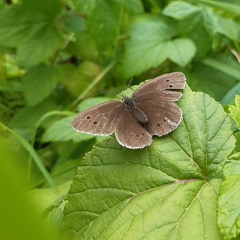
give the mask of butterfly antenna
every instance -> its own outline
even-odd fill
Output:
[[[129,88],[131,83],[133,80],[134,79],[131,79],[128,84],[127,89]]]

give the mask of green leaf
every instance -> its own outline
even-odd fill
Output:
[[[85,1],[73,0],[75,6],[78,13],[86,15],[90,13],[94,10],[94,8],[100,4],[101,4],[101,0],[91,0]],[[124,7],[128,12],[137,13],[142,13],[144,9],[143,6],[142,2],[138,0],[130,0],[126,1],[118,0],[112,0],[108,1],[104,0],[108,3],[107,4],[110,2],[114,2],[118,4],[122,4]]]
[[[138,13],[143,13],[144,11],[144,7],[142,2],[138,0],[132,0],[126,1],[118,0],[114,0],[114,2],[118,2],[116,3],[123,5],[124,9],[126,9],[129,13],[140,14]]]
[[[53,67],[49,67],[42,65],[41,65],[34,67],[30,68],[27,72],[23,77],[23,81],[25,85],[25,96],[27,101],[29,105],[35,105],[39,103],[49,96],[55,87],[57,82],[59,81],[60,76],[60,72],[59,68]]]
[[[184,2],[179,2],[175,1],[166,6],[168,7],[166,7],[163,12],[164,15],[172,17],[177,19],[181,19],[193,13],[199,12],[200,8],[191,4]]]
[[[22,1],[24,8],[28,8],[29,11],[40,11],[45,12],[50,15],[55,15],[59,13],[61,9],[62,5],[62,2],[58,0],[39,1],[26,0],[22,0]]]
[[[239,206],[240,193],[239,188],[240,190],[240,176],[238,175],[233,175],[226,178],[221,187],[221,189],[218,204],[218,222],[219,228],[225,239],[229,240],[237,237],[240,233],[240,204]]]
[[[26,8],[22,5],[16,5],[8,10],[2,11],[0,15],[0,44],[4,46],[11,47],[17,47],[25,43],[29,42],[30,39],[39,39],[45,30],[49,27],[53,25],[54,16],[42,11],[33,11]]]
[[[235,133],[236,141],[236,145],[235,150],[236,152],[240,152],[240,131],[239,131]]]
[[[63,73],[61,80],[61,82],[65,85],[68,90],[73,96],[77,96],[81,93],[86,90],[88,86],[92,83],[93,79],[97,77],[100,73],[100,69],[99,65],[93,62],[89,61],[82,61],[80,65],[77,67],[71,64],[65,64],[61,69]]]
[[[168,42],[167,46],[166,46],[169,53],[169,59],[170,59],[174,62],[180,66],[184,67],[185,66],[189,63],[195,54],[196,50],[196,48],[192,40],[188,39],[182,39],[181,38]]]
[[[202,14],[203,14],[203,18],[204,26],[208,33],[212,36],[217,32],[217,15],[211,10],[213,9],[206,8],[208,9],[204,9],[204,10]]]
[[[155,137],[152,145],[146,148],[138,150],[131,150],[120,146],[114,138],[110,138],[97,144],[95,148],[82,159],[78,172],[69,191],[68,202],[64,210],[64,220],[63,224],[64,234],[68,239],[82,239],[86,238],[101,239],[160,239],[177,239],[180,235],[183,240],[202,239],[222,239],[217,226],[217,198],[221,183],[222,168],[227,158],[233,150],[235,141],[231,131],[231,121],[221,106],[206,94],[192,92],[187,88],[179,104],[183,111],[183,120],[179,127],[172,133],[164,137],[159,138]]]
[[[240,92],[240,83],[238,83],[229,90],[222,99],[221,102],[222,105],[226,105],[229,104],[234,103],[235,95],[239,94]]]
[[[84,11],[84,7],[85,8],[91,9],[90,15],[88,11],[89,18],[88,23],[89,29],[94,39],[99,50],[102,51],[106,50],[106,49],[114,47],[116,41],[120,30],[121,24],[125,11],[127,11],[135,13],[139,13],[143,12],[143,8],[141,2],[137,0],[124,1],[120,0],[98,0],[93,2],[80,4]],[[82,9],[80,10],[82,13]]]
[[[121,19],[122,5],[118,5],[115,1],[106,1],[102,0],[104,1],[97,1],[94,9],[90,17],[89,22],[89,29],[94,39],[99,50],[103,51],[110,47],[116,40],[120,25],[119,23]]]
[[[218,8],[219,8],[225,12],[229,12],[235,14],[240,15],[240,9],[239,2],[236,1],[236,3],[229,1],[230,2],[223,1],[219,1],[203,0],[199,0],[199,2],[202,2],[206,4],[207,5],[214,6]]]
[[[240,97],[239,95],[235,97],[235,107],[234,105],[230,105],[228,108],[228,109],[230,113],[229,115],[233,118],[239,129],[240,129]]]
[[[223,170],[224,176],[225,177],[233,175],[240,175],[240,152],[234,154],[229,157],[229,160]]]
[[[79,56],[80,59],[89,60],[96,60],[98,56],[98,53],[95,42],[94,41],[90,35],[91,34],[80,32],[82,33],[77,33],[74,35],[75,39],[74,43],[73,41],[68,44],[67,48],[70,53],[75,56],[75,55]]]
[[[231,67],[230,62],[226,61],[226,59],[221,59],[224,60],[220,62],[221,56],[216,56],[211,58],[211,62],[217,63],[214,68],[210,65],[205,63],[204,59],[201,61],[205,64],[200,63],[202,62],[197,62],[193,64],[194,72],[189,75],[188,79],[188,83],[191,88],[197,91],[202,91],[207,93],[213,97],[217,100],[220,101],[225,94],[227,93],[228,89],[232,88],[236,83],[236,79],[235,79],[231,76],[233,72],[229,73],[224,71],[228,68],[232,68],[230,69],[234,70],[234,67]],[[226,66],[227,66],[225,69],[224,65],[224,61]],[[222,69],[218,68],[222,65]]]
[[[8,240],[12,239],[37,240],[55,240],[59,239],[59,236],[54,229],[47,226],[40,215],[36,210],[36,206],[26,194],[26,188],[23,187],[22,180],[23,171],[19,167],[18,163],[25,159],[20,158],[18,150],[16,149],[16,145],[12,145],[13,142],[7,142],[6,139],[0,138],[1,157],[2,161],[0,161],[0,168],[2,172],[0,176],[1,188],[0,211],[2,217],[1,220],[1,225],[0,238]]]
[[[137,75],[151,68],[159,66],[161,64],[169,58],[170,59],[181,66],[185,66],[188,62],[189,63],[195,52],[195,47],[193,43],[188,39],[177,39],[171,40],[172,37],[177,34],[176,31],[175,24],[167,19],[158,16],[140,15],[142,16],[135,17],[133,21],[128,30],[130,37],[129,41],[127,43],[125,53],[125,58],[123,64],[123,70],[126,78],[129,78],[135,75]]]
[[[229,19],[223,18],[219,16],[217,20],[217,32],[218,32],[233,40],[237,41],[240,37],[240,28],[239,24],[235,23],[232,19]]]
[[[62,22],[69,31],[77,32],[81,32],[86,30],[86,26],[85,19],[79,16],[70,16],[68,17],[63,19]]]
[[[50,57],[52,57],[59,48],[60,46],[61,41],[61,37],[59,33],[55,28],[51,27],[46,27],[42,32],[40,31],[36,34],[34,39],[31,39],[27,42],[19,46],[18,50],[19,58],[20,61],[23,65],[28,66],[36,65],[45,61]]]
[[[46,99],[46,101],[44,101],[37,105],[33,106],[25,107],[18,111],[12,119],[11,126],[12,126],[16,129],[17,128],[27,128],[34,129],[35,126],[39,119],[46,113],[56,108],[57,107],[55,102],[51,99]]]
[[[212,25],[208,24],[208,27],[205,26],[204,17],[204,15],[206,19],[205,12],[206,11],[197,11],[187,16],[179,22],[179,30],[182,36],[184,36],[192,39],[194,42],[197,48],[197,58],[201,58],[206,55],[206,53],[210,50],[212,42],[209,32],[212,34]]]

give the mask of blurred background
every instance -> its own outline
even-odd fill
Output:
[[[111,0],[107,1],[95,0],[50,0],[46,1],[28,0],[0,0],[0,143],[0,147],[4,152],[1,157],[2,171],[10,171],[13,180],[24,189],[28,189],[34,204],[38,202],[37,208],[40,213],[44,212],[49,204],[54,203],[56,207],[50,218],[56,223],[61,221],[61,204],[74,176],[81,157],[98,141],[103,138],[76,133],[69,124],[79,111],[116,97],[117,94],[126,89],[131,78],[131,85],[136,85],[143,81],[165,73],[180,71],[186,75],[188,84],[193,91],[203,91],[221,103],[227,112],[227,106],[234,103],[235,96],[240,91],[240,0],[218,1],[201,0],[197,1],[186,0],[182,1],[154,0]]]

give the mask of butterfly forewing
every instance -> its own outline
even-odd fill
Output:
[[[123,146],[127,147],[128,148],[135,149],[142,148],[151,144],[152,142],[152,137],[146,130],[133,116],[130,111],[129,111],[125,109],[122,114],[119,120],[118,125],[116,128],[115,133],[116,138],[119,143]]]
[[[155,78],[143,85],[134,92],[132,96],[135,99],[141,97],[142,95],[158,93],[164,91],[164,90],[179,89],[183,89],[185,88],[186,80],[185,76],[183,73],[179,72],[172,72],[174,73],[165,74]]]
[[[117,125],[120,117],[124,108],[122,102],[118,101],[110,101],[96,106],[86,110],[78,115],[77,116],[71,123],[73,128],[78,131],[83,133],[87,133],[95,135],[110,135],[114,132]]]
[[[144,102],[149,100],[150,99],[154,99],[154,103],[157,102],[174,102],[180,99],[182,95],[182,93],[181,92],[165,90],[161,91],[157,90],[151,93],[140,95],[141,96],[135,95],[134,97],[134,101],[135,99],[136,103],[140,102]]]

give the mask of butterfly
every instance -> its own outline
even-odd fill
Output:
[[[174,90],[179,89],[184,89],[186,84],[186,79],[184,74],[179,71],[159,76],[147,82],[134,91],[131,97],[123,96],[122,101],[114,100],[97,105],[82,112],[74,118],[71,124],[74,129],[79,132],[95,135],[111,135],[114,133],[119,144],[127,148],[134,149],[143,148],[152,144],[152,136],[158,136],[160,137],[169,133],[176,129],[180,123],[182,118],[182,112],[175,102],[181,98],[182,93]]]

